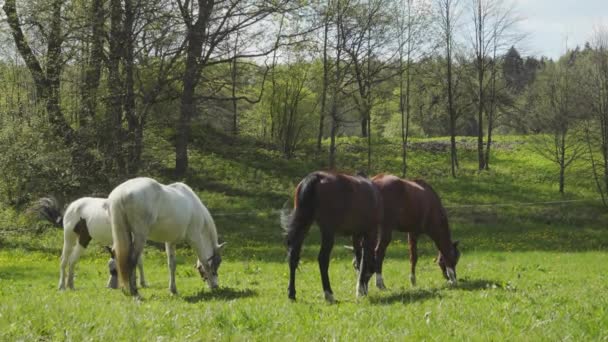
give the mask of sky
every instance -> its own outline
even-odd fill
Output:
[[[579,45],[583,47],[585,42],[590,40],[595,26],[601,25],[608,25],[608,0],[514,0],[517,13],[523,18],[519,25],[521,31],[527,34],[526,38],[516,46],[522,55],[546,56],[555,59],[566,51],[566,47],[571,49]]]

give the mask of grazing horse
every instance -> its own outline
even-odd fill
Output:
[[[299,183],[295,190],[294,208],[289,215],[284,211],[281,219],[286,235],[290,272],[288,291],[288,297],[294,301],[296,297],[295,280],[295,272],[299,261],[302,244],[313,221],[318,224],[321,234],[321,248],[318,256],[318,260],[325,298],[328,302],[335,302],[330,284],[328,273],[330,255],[334,242],[335,233],[352,236],[353,244],[357,244],[362,252],[356,292],[357,296],[367,295],[367,285],[374,271],[373,254],[374,243],[382,215],[382,200],[378,191],[368,179],[361,177],[317,171],[309,174]]]
[[[116,263],[119,279],[123,287],[128,286],[131,295],[139,297],[134,278],[134,266],[147,240],[165,243],[170,276],[169,287],[171,293],[176,294],[175,275],[175,248],[177,243],[186,240],[195,251],[198,258],[196,266],[202,277],[213,290],[218,287],[218,271],[221,261],[220,253],[224,244],[218,245],[216,226],[212,217],[199,198],[190,187],[183,183],[175,183],[168,185],[163,185],[152,179],[143,177],[128,180],[116,187],[110,194],[107,201],[107,206],[110,216],[114,244],[113,249],[116,255]]]
[[[74,289],[74,268],[83,251],[87,248],[91,240],[97,241],[103,245],[112,245],[112,235],[110,221],[107,213],[103,206],[106,200],[102,198],[84,197],[76,200],[69,205],[63,214],[58,203],[54,198],[45,197],[38,200],[33,209],[46,219],[59,228],[64,227],[64,243],[61,258],[59,283],[58,288],[63,291],[66,287],[66,281],[65,270],[68,266],[67,283],[67,288]],[[137,263],[140,276],[140,283],[142,287],[146,286],[142,261],[140,257]],[[107,287],[116,288],[116,274],[112,272],[112,260],[110,260],[110,277]]]
[[[382,276],[382,265],[386,249],[391,240],[392,230],[408,233],[409,250],[411,269],[410,280],[413,286],[416,282],[415,269],[417,261],[417,240],[420,234],[426,234],[433,240],[439,251],[437,262],[441,269],[443,276],[452,284],[457,283],[456,272],[456,265],[459,259],[458,241],[452,241],[446,210],[443,206],[440,197],[429,184],[422,180],[413,181],[401,179],[395,176],[381,174],[372,178],[372,182],[381,192],[384,203],[384,215],[375,252],[376,260],[376,284],[378,288],[385,288]]]

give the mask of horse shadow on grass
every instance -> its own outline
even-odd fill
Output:
[[[397,303],[410,304],[436,298],[442,298],[443,291],[455,290],[466,291],[476,291],[490,289],[509,289],[507,285],[503,285],[501,281],[482,279],[460,279],[457,285],[453,286],[447,284],[436,288],[424,289],[402,289],[387,296],[373,296],[369,298],[370,304],[387,305]]]
[[[184,300],[189,303],[197,303],[201,301],[211,300],[212,299],[225,300],[225,301],[243,298],[253,297],[258,295],[257,291],[250,289],[236,289],[228,287],[222,287],[218,289],[211,291],[206,291],[202,290],[198,293],[190,296],[185,296]]]

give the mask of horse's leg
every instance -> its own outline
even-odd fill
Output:
[[[288,298],[292,300],[296,300],[295,275],[296,271],[299,262],[302,245],[305,237],[310,227],[311,226],[299,225],[293,229],[293,234],[287,239],[288,259],[289,261],[290,275],[288,287]]]
[[[361,236],[357,235],[353,235],[352,238],[353,251],[354,255],[353,266],[358,274],[359,271],[360,263],[361,263],[362,249],[361,251],[362,245]]]
[[[137,267],[139,271],[140,279],[140,285],[143,289],[143,287],[147,287],[147,284],[145,280],[143,265],[143,252],[142,252],[139,257],[137,263]]]
[[[362,257],[358,279],[357,287],[356,292],[357,297],[366,296],[368,292],[368,283],[374,271],[375,265],[374,267],[373,252],[374,251],[373,244],[373,238],[369,236],[365,236],[363,240],[363,244]]]
[[[410,281],[412,285],[412,286],[416,286],[416,278],[415,271],[418,257],[417,250],[417,234],[415,233],[410,233],[412,232],[408,233],[409,253],[411,270],[410,277]]]
[[[376,287],[382,290],[386,289],[383,279],[382,273],[383,261],[385,257],[386,250],[390,242],[392,237],[391,230],[385,227],[381,227],[381,232],[380,237],[375,249],[376,261],[375,267],[376,277]]]
[[[77,237],[74,233],[65,231],[64,236],[64,243],[61,257],[60,266],[60,275],[59,282],[58,286],[59,290],[64,290],[66,286],[66,277],[65,273],[73,248],[76,243]]]
[[[68,272],[67,287],[73,290],[74,288],[74,276],[75,266],[79,259],[84,249],[80,244],[76,244],[75,247],[69,257],[68,264]]]
[[[165,244],[168,263],[169,273],[169,289],[172,294],[177,294],[177,291],[175,281],[175,272],[176,268],[175,255],[175,245],[169,242],[166,242]]]
[[[136,266],[144,248],[146,239],[145,235],[140,233],[132,233],[133,235],[132,245],[130,251],[128,269],[130,274],[129,279],[129,289],[132,296],[139,297],[136,281]]]
[[[321,248],[318,256],[318,260],[321,276],[322,284],[325,298],[330,304],[335,302],[330,284],[328,273],[329,264],[330,256],[334,243],[334,234],[332,230],[321,226],[321,236],[322,234]]]

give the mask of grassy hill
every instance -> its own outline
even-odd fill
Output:
[[[228,242],[220,271],[221,290],[212,293],[194,273],[192,249],[185,247],[178,250],[177,288],[181,295],[171,296],[167,289],[167,273],[164,252],[152,246],[146,248],[145,266],[151,287],[141,291],[145,301],[137,304],[121,293],[103,288],[107,275],[102,247],[93,244],[77,268],[76,291],[61,293],[56,290],[63,233],[31,219],[13,208],[0,208],[0,340],[29,339],[73,340],[114,338],[118,340],[159,338],[171,340],[198,339],[240,340],[331,339],[444,339],[503,340],[608,339],[608,301],[601,294],[608,290],[605,265],[600,261],[608,258],[608,214],[597,198],[586,161],[573,165],[566,176],[566,194],[560,195],[557,190],[557,167],[534,153],[525,137],[497,136],[490,172],[477,172],[473,139],[458,139],[460,167],[457,178],[450,177],[447,138],[413,140],[410,150],[408,178],[425,178],[439,192],[448,210],[454,237],[460,240],[463,255],[458,267],[459,286],[448,288],[432,260],[437,253],[427,237],[419,245],[418,287],[412,287],[409,282],[406,236],[397,234],[389,247],[384,275],[389,290],[382,292],[372,287],[366,299],[355,300],[355,275],[350,262],[351,254],[339,246],[349,243],[347,238],[338,240],[332,254],[330,277],[338,304],[332,306],[324,304],[317,262],[319,234],[314,228],[305,242],[302,264],[297,276],[298,302],[287,301],[288,270],[277,211],[290,199],[294,187],[305,174],[325,166],[325,156],[317,157],[310,146],[304,146],[294,159],[284,160],[279,153],[254,140],[227,136],[205,128],[195,129],[190,155],[191,173],[185,181],[196,190],[216,220],[221,240]],[[174,151],[165,136],[148,134],[143,173],[169,183]],[[374,142],[373,173],[399,173],[401,168],[399,142],[382,139]],[[338,164],[346,173],[365,168],[365,141],[355,138],[341,138],[338,143]]]

